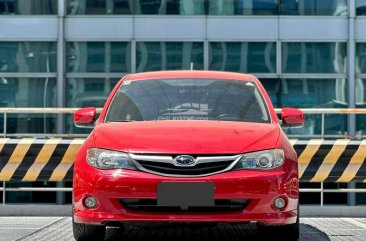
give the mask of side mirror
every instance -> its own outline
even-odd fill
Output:
[[[281,116],[282,124],[283,127],[299,127],[303,126],[304,122],[304,113],[300,110],[292,108],[283,108],[281,112]]]
[[[74,122],[76,127],[85,128],[93,128],[96,116],[96,108],[92,107],[87,107],[89,108],[83,108],[76,111],[74,115]]]

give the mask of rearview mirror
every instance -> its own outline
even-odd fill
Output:
[[[281,112],[281,116],[282,124],[283,127],[302,127],[304,123],[304,113],[300,110],[292,108],[283,108]]]
[[[89,108],[83,108],[76,111],[74,115],[74,122],[76,127],[85,128],[93,128],[96,116],[96,108],[92,107],[87,107]]]

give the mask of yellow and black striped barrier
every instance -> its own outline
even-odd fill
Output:
[[[292,143],[298,155],[299,169],[299,174],[301,181],[306,182],[349,182],[353,181],[362,182],[366,182],[366,140],[358,140],[342,139],[332,140],[313,139],[309,140],[291,140]]]
[[[72,169],[75,157],[79,149],[83,143],[85,139],[25,139],[0,139],[0,181],[8,181],[12,180],[28,182],[37,181],[63,181],[72,180]]]
[[[5,139],[0,139],[0,181],[10,181],[10,180],[27,182],[38,181],[67,181],[72,180],[72,173],[74,160],[77,152],[83,143],[84,139]],[[344,139],[332,140],[313,139],[309,140],[291,140],[298,155],[300,180],[304,182],[349,182],[353,181],[366,182],[366,140],[356,140]]]

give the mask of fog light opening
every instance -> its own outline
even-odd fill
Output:
[[[286,200],[284,199],[285,198],[280,197],[276,198],[274,202],[274,206],[278,209],[283,209],[286,205]]]
[[[90,196],[84,199],[84,206],[87,208],[95,208],[98,204],[98,203],[97,199],[91,196]]]

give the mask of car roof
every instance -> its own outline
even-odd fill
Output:
[[[157,79],[181,78],[203,78],[218,79],[239,80],[248,81],[252,82],[256,82],[259,80],[255,76],[248,74],[237,73],[233,72],[213,71],[199,71],[195,70],[191,71],[187,70],[181,70],[177,71],[163,71],[149,72],[137,73],[129,75],[126,80],[134,81],[138,80]]]

